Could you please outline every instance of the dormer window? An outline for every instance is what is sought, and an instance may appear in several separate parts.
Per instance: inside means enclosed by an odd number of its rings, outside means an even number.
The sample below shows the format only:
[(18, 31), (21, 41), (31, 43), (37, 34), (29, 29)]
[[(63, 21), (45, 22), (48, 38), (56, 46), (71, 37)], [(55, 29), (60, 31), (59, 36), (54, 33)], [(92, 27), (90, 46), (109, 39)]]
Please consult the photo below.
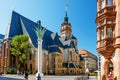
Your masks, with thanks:
[(108, 6), (112, 6), (113, 2), (113, 0), (107, 0), (107, 4)]

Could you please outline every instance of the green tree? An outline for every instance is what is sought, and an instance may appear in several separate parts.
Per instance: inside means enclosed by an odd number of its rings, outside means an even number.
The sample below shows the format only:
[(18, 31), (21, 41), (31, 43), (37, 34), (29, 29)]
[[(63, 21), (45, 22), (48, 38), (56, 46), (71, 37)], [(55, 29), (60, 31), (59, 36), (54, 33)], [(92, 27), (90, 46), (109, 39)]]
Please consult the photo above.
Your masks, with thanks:
[(17, 68), (20, 70), (23, 65), (24, 67), (24, 63), (27, 59), (27, 57), (31, 52), (32, 45), (29, 41), (29, 39), (27, 35), (20, 35), (16, 36), (12, 38), (10, 46), (11, 46), (10, 50), (12, 55), (16, 56), (18, 59), (18, 63)]

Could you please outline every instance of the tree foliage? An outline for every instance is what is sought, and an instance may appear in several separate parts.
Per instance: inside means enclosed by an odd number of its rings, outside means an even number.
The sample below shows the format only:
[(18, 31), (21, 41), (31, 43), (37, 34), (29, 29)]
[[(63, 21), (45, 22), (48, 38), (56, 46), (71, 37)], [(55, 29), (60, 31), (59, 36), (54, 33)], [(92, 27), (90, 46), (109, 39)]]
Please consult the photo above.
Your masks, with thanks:
[(13, 37), (11, 41), (11, 45), (10, 43), (11, 46), (10, 50), (12, 55), (16, 56), (17, 58), (18, 56), (18, 61), (19, 59), (18, 64), (19, 69), (23, 63), (27, 60), (27, 56), (29, 55), (31, 51), (32, 45), (29, 41), (29, 37), (26, 35), (19, 35), (14, 37)]

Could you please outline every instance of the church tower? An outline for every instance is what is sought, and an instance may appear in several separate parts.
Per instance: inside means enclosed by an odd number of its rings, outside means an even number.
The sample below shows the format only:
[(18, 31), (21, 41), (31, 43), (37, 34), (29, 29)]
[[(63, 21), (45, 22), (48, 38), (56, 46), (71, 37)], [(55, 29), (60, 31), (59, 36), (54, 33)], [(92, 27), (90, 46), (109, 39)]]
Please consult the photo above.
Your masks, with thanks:
[(72, 27), (70, 23), (68, 21), (69, 19), (67, 15), (67, 9), (65, 12), (64, 22), (61, 24), (61, 37), (66, 37), (68, 40), (70, 38), (72, 30), (71, 27)]
[(96, 17), (97, 33), (97, 51), (101, 56), (101, 80), (107, 80), (108, 76), (108, 75), (110, 72), (115, 76), (113, 76), (115, 80), (120, 80), (120, 0), (97, 0), (97, 13)]

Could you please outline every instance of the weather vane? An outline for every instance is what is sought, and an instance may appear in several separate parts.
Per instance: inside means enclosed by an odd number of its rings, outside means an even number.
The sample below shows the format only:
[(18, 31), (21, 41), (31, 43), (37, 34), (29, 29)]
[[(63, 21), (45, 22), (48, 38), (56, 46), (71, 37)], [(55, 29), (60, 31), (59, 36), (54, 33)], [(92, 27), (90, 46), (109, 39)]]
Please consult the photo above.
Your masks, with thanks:
[(66, 4), (65, 6), (65, 10), (67, 13), (68, 10), (68, 6), (70, 5)]

